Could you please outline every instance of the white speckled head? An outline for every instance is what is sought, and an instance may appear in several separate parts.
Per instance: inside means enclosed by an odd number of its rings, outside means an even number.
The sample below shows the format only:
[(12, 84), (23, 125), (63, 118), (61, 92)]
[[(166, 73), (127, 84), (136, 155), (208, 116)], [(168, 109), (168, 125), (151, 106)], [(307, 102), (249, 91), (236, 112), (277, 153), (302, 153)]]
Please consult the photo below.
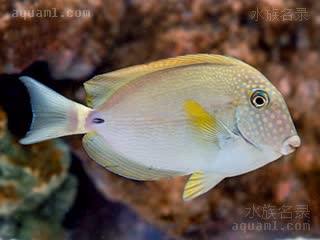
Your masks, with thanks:
[(248, 68), (248, 70), (241, 70), (239, 75), (241, 80), (237, 83), (242, 85), (239, 93), (237, 93), (238, 99), (236, 113), (236, 123), (239, 130), (246, 139), (246, 140), (259, 147), (267, 146), (284, 155), (288, 154), (294, 151), (295, 147), (300, 146), (300, 139), (298, 136), (285, 101), (280, 93), (272, 83), (265, 78), (260, 72), (252, 68)]

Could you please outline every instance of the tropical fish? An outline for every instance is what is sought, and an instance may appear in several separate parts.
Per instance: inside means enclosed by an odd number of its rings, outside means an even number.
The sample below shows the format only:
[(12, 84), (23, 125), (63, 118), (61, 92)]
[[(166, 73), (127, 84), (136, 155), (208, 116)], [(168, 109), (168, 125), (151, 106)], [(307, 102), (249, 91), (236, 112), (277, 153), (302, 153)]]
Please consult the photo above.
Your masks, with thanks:
[(33, 120), (29, 132), (20, 142), (25, 145), (72, 134), (84, 134), (83, 145), (90, 157), (111, 171), (127, 178), (139, 180), (154, 180), (192, 174), (185, 187), (183, 195), (184, 200), (190, 200), (208, 191), (225, 178), (242, 174), (256, 169), (294, 151), (300, 144), (300, 139), (297, 133), (282, 95), (259, 71), (247, 64), (234, 58), (220, 55), (197, 54), (177, 57), (127, 68), (96, 76), (83, 84), (87, 94), (87, 107), (68, 99), (30, 78), (25, 76), (20, 78), (29, 91), (33, 112)]

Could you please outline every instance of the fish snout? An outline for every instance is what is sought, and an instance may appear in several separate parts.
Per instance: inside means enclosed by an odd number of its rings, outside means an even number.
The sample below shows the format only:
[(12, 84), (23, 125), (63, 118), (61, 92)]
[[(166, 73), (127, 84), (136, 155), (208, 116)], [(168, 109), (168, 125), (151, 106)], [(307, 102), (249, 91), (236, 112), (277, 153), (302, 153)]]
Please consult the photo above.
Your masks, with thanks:
[(300, 146), (301, 142), (301, 140), (299, 136), (295, 135), (296, 136), (292, 136), (286, 139), (283, 143), (280, 151), (282, 155), (287, 155), (295, 151), (296, 148)]

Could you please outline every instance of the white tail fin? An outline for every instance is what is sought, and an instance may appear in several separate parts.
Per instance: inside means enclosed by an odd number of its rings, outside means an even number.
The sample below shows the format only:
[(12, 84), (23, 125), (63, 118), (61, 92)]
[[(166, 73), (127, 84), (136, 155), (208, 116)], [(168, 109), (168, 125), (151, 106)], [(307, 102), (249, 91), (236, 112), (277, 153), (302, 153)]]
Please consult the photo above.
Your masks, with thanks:
[(86, 133), (85, 125), (85, 121), (91, 109), (87, 107), (72, 101), (64, 97), (29, 77), (24, 76), (19, 78), (28, 89), (31, 101), (33, 116), (32, 123), (30, 129), (24, 138), (20, 140), (20, 144), (30, 144), (67, 135)]

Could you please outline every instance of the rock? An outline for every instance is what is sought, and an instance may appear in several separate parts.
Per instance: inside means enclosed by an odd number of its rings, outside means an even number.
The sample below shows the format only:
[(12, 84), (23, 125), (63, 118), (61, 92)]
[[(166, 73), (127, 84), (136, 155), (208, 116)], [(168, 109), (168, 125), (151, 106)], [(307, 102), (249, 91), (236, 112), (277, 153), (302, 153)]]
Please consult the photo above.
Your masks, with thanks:
[(73, 202), (76, 190), (76, 179), (67, 172), (70, 165), (70, 155), (67, 146), (60, 141), (54, 141), (22, 147), (16, 141), (7, 130), (6, 125), (6, 115), (0, 108), (0, 223), (0, 238), (30, 239), (34, 240), (51, 239), (63, 239), (64, 233), (61, 223), (65, 214), (69, 209)]
[[(99, 65), (106, 56), (114, 39), (115, 34), (119, 31), (118, 25), (123, 15), (123, 1), (88, 1), (76, 0), (65, 2), (59, 0), (49, 1), (27, 1), (15, 0), (1, 2), (0, 17), (0, 45), (2, 46), (0, 52), (0, 73), (15, 73), (19, 72), (35, 61), (47, 61), (55, 78), (78, 78), (87, 76)], [(80, 14), (78, 18), (76, 14)]]

